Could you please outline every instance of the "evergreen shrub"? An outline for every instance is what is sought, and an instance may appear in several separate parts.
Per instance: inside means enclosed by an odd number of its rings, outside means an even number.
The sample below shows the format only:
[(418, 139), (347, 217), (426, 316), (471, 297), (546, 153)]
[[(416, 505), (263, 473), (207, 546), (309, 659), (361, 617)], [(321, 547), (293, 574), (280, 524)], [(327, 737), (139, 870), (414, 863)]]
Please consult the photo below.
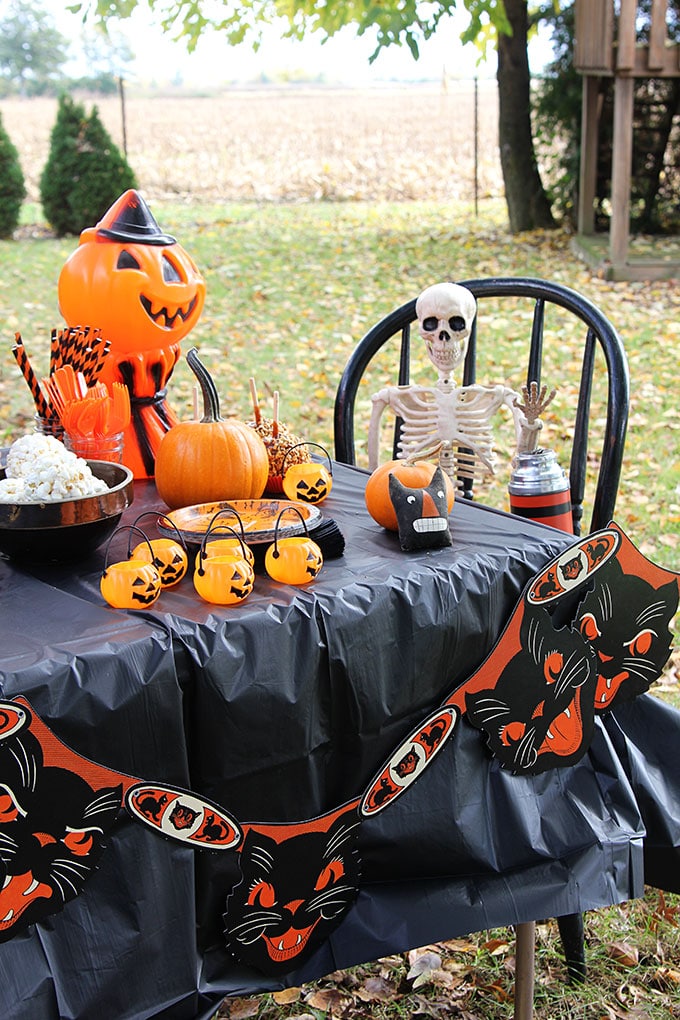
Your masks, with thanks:
[(88, 116), (83, 106), (64, 94), (59, 101), (56, 121), (52, 130), (48, 158), (41, 175), (40, 193), (44, 216), (59, 237), (68, 234), (78, 235), (87, 227), (94, 226), (113, 203), (124, 191), (137, 187), (135, 176), (125, 157), (116, 146), (101, 122), (96, 105)]
[(0, 238), (6, 239), (11, 237), (18, 224), (21, 210), (22, 203), (26, 195), (24, 177), (21, 167), (18, 152), (5, 129), (0, 114)]

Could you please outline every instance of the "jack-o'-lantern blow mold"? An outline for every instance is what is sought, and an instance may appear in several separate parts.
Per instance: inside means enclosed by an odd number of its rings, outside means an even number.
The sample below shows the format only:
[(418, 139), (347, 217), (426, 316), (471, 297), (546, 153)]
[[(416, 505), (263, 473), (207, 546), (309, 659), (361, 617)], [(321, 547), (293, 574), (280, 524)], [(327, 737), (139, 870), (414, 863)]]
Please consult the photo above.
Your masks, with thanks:
[(124, 461), (137, 478), (153, 477), (156, 451), (162, 437), (178, 420), (166, 401), (166, 386), (180, 354), (180, 341), (194, 328), (205, 304), (205, 282), (192, 259), (173, 236), (162, 232), (142, 196), (133, 189), (121, 195), (96, 226), (82, 231), (78, 246), (64, 264), (57, 284), (60, 311), (69, 326), (97, 327), (112, 346), (101, 377), (104, 382), (124, 381), (131, 394), (132, 419), (125, 436)]

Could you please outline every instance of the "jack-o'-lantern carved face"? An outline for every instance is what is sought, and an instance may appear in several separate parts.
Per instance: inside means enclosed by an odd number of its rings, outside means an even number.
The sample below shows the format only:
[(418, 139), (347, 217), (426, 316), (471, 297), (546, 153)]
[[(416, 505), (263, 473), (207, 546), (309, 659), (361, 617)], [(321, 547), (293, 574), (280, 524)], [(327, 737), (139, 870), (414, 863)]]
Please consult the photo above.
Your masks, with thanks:
[(316, 504), (321, 502), (328, 494), (332, 485), (331, 477), (328, 471), (321, 465), (311, 462), (304, 464), (296, 465), (289, 470), (284, 479), (284, 491), (290, 499)]
[(194, 262), (172, 236), (162, 233), (141, 196), (135, 190), (123, 194), (95, 227), (84, 230), (80, 236), (79, 245), (63, 265), (58, 284), (59, 309), (69, 325), (87, 324), (99, 328), (110, 342), (113, 350), (128, 352), (167, 347), (182, 340), (196, 324), (202, 311), (205, 298), (205, 283)]
[[(283, 490), (290, 500), (316, 504), (322, 502), (330, 492), (333, 484), (331, 460), (327, 450), (319, 444), (301, 443), (290, 449), (284, 458), (283, 467)], [(328, 462), (328, 468), (311, 460), (293, 464), (286, 469), (286, 459), (291, 452), (299, 446), (311, 446), (317, 446), (326, 455)]]
[(173, 587), (183, 578), (187, 570), (188, 564), (187, 554), (180, 544), (170, 539), (155, 539), (148, 543), (141, 543), (135, 547), (132, 553), (132, 558), (150, 562), (153, 555), (153, 564), (158, 571), (163, 589)]

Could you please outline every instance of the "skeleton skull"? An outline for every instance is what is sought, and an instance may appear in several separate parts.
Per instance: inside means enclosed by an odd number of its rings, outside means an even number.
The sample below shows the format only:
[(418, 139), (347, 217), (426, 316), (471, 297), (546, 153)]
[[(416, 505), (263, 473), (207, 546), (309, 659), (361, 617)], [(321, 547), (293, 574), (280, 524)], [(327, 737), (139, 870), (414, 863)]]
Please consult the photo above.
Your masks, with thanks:
[(416, 302), (416, 313), (419, 324), (419, 332), (426, 345), (428, 356), (441, 375), (447, 378), (464, 358), (467, 350), (467, 345), (476, 310), (476, 302), (472, 293), (464, 287), (449, 282), (445, 282), (427, 287), (419, 296)]

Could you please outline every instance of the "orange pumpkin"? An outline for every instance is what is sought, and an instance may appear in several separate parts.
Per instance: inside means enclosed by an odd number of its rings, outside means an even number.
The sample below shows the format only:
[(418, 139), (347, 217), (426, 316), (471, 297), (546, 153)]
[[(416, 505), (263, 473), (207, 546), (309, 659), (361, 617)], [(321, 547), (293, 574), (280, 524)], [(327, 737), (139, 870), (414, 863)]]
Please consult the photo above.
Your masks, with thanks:
[[(197, 592), (205, 601), (220, 605), (235, 605), (245, 600), (253, 590), (254, 582), (254, 568), (247, 556), (245, 543), (231, 527), (230, 529), (242, 548), (240, 554), (231, 550), (226, 554), (207, 555), (206, 550), (214, 543), (211, 522), (198, 552), (194, 574), (194, 586)], [(221, 543), (224, 539), (217, 539), (216, 543)]]
[(135, 530), (142, 518), (153, 516), (156, 520), (160, 518), (173, 529), (177, 536), (177, 540), (165, 538), (148, 539), (148, 536), (133, 549), (131, 549), (132, 537), (131, 531), (128, 546), (128, 558), (152, 562), (158, 571), (163, 589), (173, 587), (181, 581), (188, 569), (188, 556), (184, 539), (172, 520), (168, 517), (155, 511), (145, 511), (137, 517), (133, 523)]
[[(393, 472), (405, 487), (417, 489), (428, 487), (437, 465), (428, 461), (393, 460), (385, 463), (376, 468), (369, 478), (365, 489), (365, 501), (368, 512), (376, 522), (389, 530), (398, 531), (397, 517), (389, 495), (389, 477)], [(454, 504), (455, 491), (451, 479), (445, 475), (448, 511), (451, 512)]]
[(259, 498), (263, 492), (268, 478), (269, 462), (264, 442), (255, 431), (237, 419), (221, 419), (219, 411), (219, 399), (213, 380), (199, 359), (196, 349), (192, 348), (187, 355), (187, 361), (200, 385), (204, 403), (204, 414), (202, 420), (178, 423), (163, 436), (156, 455), (155, 476), (157, 490), (165, 503), (172, 509), (208, 502)]
[(111, 542), (118, 533), (125, 530), (134, 531), (141, 535), (143, 540), (148, 543), (147, 535), (133, 524), (117, 529), (110, 538), (106, 548), (104, 568), (100, 581), (100, 591), (107, 603), (114, 608), (133, 609), (146, 609), (156, 601), (160, 594), (162, 586), (161, 577), (154, 563), (153, 552), (149, 550), (150, 555), (146, 559), (131, 558), (109, 565), (108, 558)]
[[(317, 576), (323, 564), (323, 555), (319, 546), (309, 535), (306, 524), (298, 508), (294, 506), (288, 506), (278, 513), (275, 526), (274, 541), (269, 547), (265, 555), (265, 567), (272, 580), (289, 585), (305, 585)], [(295, 512), (301, 520), (305, 532), (304, 536), (294, 536), (279, 538), (278, 532), (281, 519), (287, 512)]]

